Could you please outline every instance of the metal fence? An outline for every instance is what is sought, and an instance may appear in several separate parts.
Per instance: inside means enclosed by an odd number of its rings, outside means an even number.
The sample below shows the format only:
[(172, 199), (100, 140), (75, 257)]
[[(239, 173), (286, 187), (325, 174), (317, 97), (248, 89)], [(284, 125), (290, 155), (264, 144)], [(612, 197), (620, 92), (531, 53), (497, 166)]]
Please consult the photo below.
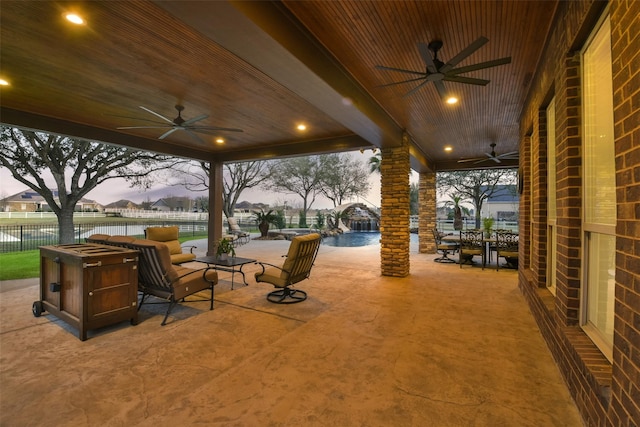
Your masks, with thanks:
[[(519, 228), (519, 224), (518, 221), (496, 220), (493, 225), (493, 229), (503, 229), (518, 232)], [(437, 220), (437, 229), (441, 231), (454, 231), (453, 220)], [(463, 219), (463, 230), (473, 229), (477, 228), (476, 227), (475, 219), (466, 218), (468, 219)], [(481, 225), (482, 228), (482, 222)]]
[[(87, 237), (93, 234), (126, 235), (143, 238), (145, 229), (150, 226), (178, 226), (180, 230), (180, 237), (199, 234), (208, 233), (208, 221), (159, 221), (143, 222), (115, 222), (95, 223), (75, 224), (75, 240), (79, 243), (83, 243)], [(0, 226), (0, 253), (34, 250), (41, 246), (59, 244), (58, 224), (29, 224), (27, 225), (12, 225)]]

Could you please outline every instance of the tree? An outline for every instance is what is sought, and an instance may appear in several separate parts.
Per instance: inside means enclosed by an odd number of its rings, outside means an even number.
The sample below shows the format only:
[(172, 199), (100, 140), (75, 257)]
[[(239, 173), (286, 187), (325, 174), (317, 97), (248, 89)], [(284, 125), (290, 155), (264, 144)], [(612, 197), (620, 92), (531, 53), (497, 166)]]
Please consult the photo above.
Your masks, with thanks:
[(419, 213), (419, 185), (416, 183), (411, 183), (410, 186), (410, 215), (418, 215)]
[[(59, 240), (60, 244), (73, 243), (75, 239), (74, 230), (73, 215), (77, 202), (98, 186), (108, 180), (116, 178), (124, 178), (132, 186), (148, 188), (152, 185), (151, 175), (158, 170), (169, 168), (179, 161), (168, 157), (117, 146), (3, 126), (0, 129), (0, 164), (9, 170), (15, 179), (24, 184), (42, 196), (57, 217), (59, 229)], [(46, 181), (46, 174), (51, 175), (55, 183), (55, 188), (50, 188)]]
[(517, 171), (514, 169), (483, 169), (481, 170), (470, 170), (458, 171), (438, 172), (436, 176), (436, 184), (438, 191), (442, 194), (453, 192), (470, 201), (475, 206), (475, 227), (479, 229), (481, 226), (481, 209), (485, 200), (494, 195), (501, 194), (502, 191), (509, 191), (497, 185), (512, 185), (516, 183), (517, 179)]
[[(252, 161), (246, 162), (224, 164), (223, 189), (223, 204), (222, 209), (226, 217), (229, 218), (234, 216), (235, 207), (240, 196), (244, 190), (255, 187), (262, 183), (269, 176), (269, 171), (266, 161)], [(210, 173), (210, 164), (205, 162), (199, 162), (199, 170), (194, 171), (192, 165), (179, 173), (189, 177), (183, 181), (181, 185), (192, 191), (205, 191), (209, 189)]]
[(261, 209), (260, 211), (254, 211), (254, 220), (257, 224), (263, 238), (267, 237), (269, 228), (272, 223), (277, 226), (281, 224), (278, 219), (278, 214), (274, 213), (272, 209), (267, 212)]
[(453, 193), (450, 195), (451, 201), (446, 203), (446, 205), (453, 205), (453, 210), (454, 220), (453, 222), (454, 230), (462, 230), (463, 226), (462, 213), (462, 207), (460, 203), (463, 201), (463, 196), (459, 194)]
[(368, 173), (364, 165), (359, 161), (347, 154), (330, 154), (325, 156), (324, 162), (325, 166), (321, 179), (321, 191), (323, 195), (333, 202), (334, 207), (341, 205), (343, 202), (357, 196), (366, 195), (370, 187), (368, 180)]
[(300, 214), (299, 226), (303, 227), (307, 227), (306, 220), (306, 216), (317, 196), (321, 191), (324, 175), (327, 170), (327, 155), (313, 155), (315, 156), (298, 157), (279, 160), (269, 164), (270, 175), (266, 182), (266, 186), (270, 189), (276, 191), (280, 191), (295, 194), (301, 197), (303, 204)]
[(381, 173), (380, 168), (382, 160), (382, 156), (381, 152), (377, 152), (375, 155), (369, 158), (370, 173), (374, 173), (374, 172), (379, 174)]

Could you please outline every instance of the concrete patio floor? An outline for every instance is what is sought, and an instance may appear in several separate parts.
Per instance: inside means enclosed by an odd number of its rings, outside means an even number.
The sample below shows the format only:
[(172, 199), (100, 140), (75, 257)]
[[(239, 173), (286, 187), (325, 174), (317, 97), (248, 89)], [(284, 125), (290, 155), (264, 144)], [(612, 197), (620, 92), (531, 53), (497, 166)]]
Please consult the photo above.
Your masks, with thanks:
[[(278, 305), (267, 302), (265, 296), (272, 288), (253, 279), (257, 265), (247, 265), (249, 285), (230, 290), (230, 273), (221, 272), (213, 312), (206, 302), (178, 304), (166, 326), (160, 326), (165, 306), (142, 306), (137, 327), (125, 322), (90, 332), (88, 341), (80, 341), (75, 330), (48, 313), (36, 319), (31, 312), (31, 303), (39, 298), (37, 279), (18, 282), (0, 282), (0, 426), (54, 425), (59, 426), (181, 426), (192, 425), (237, 426), (578, 426), (584, 425), (517, 286), (517, 272), (434, 263), (435, 255), (411, 253), (411, 275), (403, 279), (380, 276), (380, 245), (351, 248), (322, 246), (310, 279), (297, 286), (310, 294), (301, 304)], [(237, 249), (237, 255), (280, 265), (289, 241), (253, 241)]]

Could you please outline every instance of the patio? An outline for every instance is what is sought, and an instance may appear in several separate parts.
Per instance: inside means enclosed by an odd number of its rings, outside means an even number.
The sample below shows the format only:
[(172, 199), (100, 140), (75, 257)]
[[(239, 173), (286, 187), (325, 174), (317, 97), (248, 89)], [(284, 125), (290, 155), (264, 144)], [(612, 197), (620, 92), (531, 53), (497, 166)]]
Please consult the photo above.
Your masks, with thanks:
[[(411, 249), (411, 275), (403, 279), (380, 276), (380, 245), (346, 248), (322, 245), (311, 278), (298, 286), (310, 295), (304, 303), (285, 306), (271, 304), (264, 298), (272, 288), (254, 281), (251, 273), (257, 266), (247, 266), (249, 286), (230, 290), (230, 273), (221, 272), (213, 311), (209, 311), (206, 302), (178, 305), (166, 327), (159, 326), (164, 308), (143, 306), (137, 327), (125, 323), (89, 332), (89, 339), (82, 343), (66, 324), (47, 314), (35, 319), (31, 313), (31, 303), (38, 298), (37, 279), (16, 283), (0, 282), (0, 310), (2, 331), (0, 379), (2, 396), (1, 425), (124, 425), (308, 425), (533, 426), (583, 426), (582, 421), (522, 295), (517, 286), (517, 271), (467, 268), (433, 262), (436, 254), (420, 254)], [(279, 264), (289, 241), (253, 241), (237, 249), (237, 255)]]

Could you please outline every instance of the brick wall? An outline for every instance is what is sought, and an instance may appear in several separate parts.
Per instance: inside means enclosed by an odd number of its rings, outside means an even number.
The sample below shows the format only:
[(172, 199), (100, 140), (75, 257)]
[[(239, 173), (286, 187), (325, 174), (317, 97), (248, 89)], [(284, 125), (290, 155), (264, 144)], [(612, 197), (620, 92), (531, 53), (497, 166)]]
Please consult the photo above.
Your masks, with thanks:
[(382, 275), (400, 277), (406, 277), (409, 273), (410, 263), (409, 259), (410, 253), (410, 193), (409, 174), (410, 170), (409, 141), (408, 136), (404, 133), (400, 146), (392, 148), (383, 148), (380, 168), (381, 176), (381, 213), (380, 220), (381, 242), (381, 265)]
[[(519, 285), (587, 426), (640, 426), (640, 87), (640, 2), (633, 0), (617, 0), (612, 2), (581, 1), (561, 1), (547, 43), (547, 49), (532, 83), (532, 91), (525, 106), (521, 123), (521, 168), (525, 182), (520, 208), (522, 265), (519, 271)], [(582, 213), (581, 92), (579, 52), (608, 4), (612, 27), (612, 57), (617, 197), (616, 282), (613, 364), (609, 362), (579, 326), (580, 294), (582, 283)], [(557, 260), (555, 296), (546, 290), (547, 241), (546, 232), (546, 121), (543, 113), (551, 96), (555, 96), (556, 114)]]
[(609, 418), (623, 426), (625, 421), (634, 418), (636, 425), (640, 425), (640, 202), (640, 2), (633, 0), (611, 2), (614, 115), (617, 199), (616, 283), (615, 340), (611, 406), (609, 410)]

